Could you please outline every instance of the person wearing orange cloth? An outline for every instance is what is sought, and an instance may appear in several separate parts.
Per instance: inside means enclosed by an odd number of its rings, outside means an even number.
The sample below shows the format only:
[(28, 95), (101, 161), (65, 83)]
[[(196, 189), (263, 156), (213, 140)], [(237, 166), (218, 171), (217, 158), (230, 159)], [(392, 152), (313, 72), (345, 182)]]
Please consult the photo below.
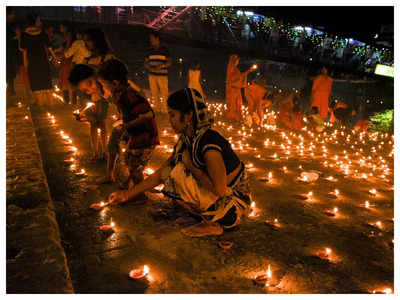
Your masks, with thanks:
[(331, 91), (333, 80), (329, 75), (328, 77), (328, 71), (326, 67), (323, 67), (320, 75), (315, 78), (313, 83), (311, 95), (311, 107), (317, 107), (319, 113), (322, 118), (326, 119), (328, 116), (328, 108), (329, 98)]
[(303, 120), (303, 115), (300, 110), (298, 101), (294, 97), (294, 93), (292, 97), (288, 97), (285, 101), (280, 104), (278, 119), (278, 123), (279, 123), (284, 126), (297, 131), (302, 129), (304, 125)]
[(264, 98), (268, 92), (267, 87), (266, 80), (258, 78), (254, 78), (251, 85), (250, 85), (245, 88), (245, 97), (248, 103), (248, 111), (254, 122), (259, 125), (262, 123), (264, 116), (264, 107), (269, 107), (272, 105), (272, 101)]
[(239, 121), (242, 119), (242, 101), (241, 88), (247, 87), (247, 75), (257, 69), (257, 65), (253, 65), (247, 72), (241, 73), (237, 67), (239, 63), (239, 59), (238, 55), (234, 54), (230, 56), (227, 67), (226, 88), (225, 92), (226, 94), (227, 116), (228, 118)]

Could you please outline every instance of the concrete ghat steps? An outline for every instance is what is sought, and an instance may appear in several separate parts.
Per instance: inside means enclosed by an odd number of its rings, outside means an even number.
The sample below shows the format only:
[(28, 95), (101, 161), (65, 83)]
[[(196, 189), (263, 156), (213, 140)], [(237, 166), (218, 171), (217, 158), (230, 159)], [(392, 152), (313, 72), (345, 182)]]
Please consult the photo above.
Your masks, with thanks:
[(43, 169), (42, 160), (29, 109), (25, 106), (14, 105), (7, 108), (6, 138), (7, 156), (7, 167), (6, 171), (7, 179), (7, 212), (6, 245), (7, 249), (6, 272), (6, 292), (10, 294), (19, 293), (41, 294), (46, 293), (74, 293), (64, 248), (62, 247), (59, 229), (45, 174)]

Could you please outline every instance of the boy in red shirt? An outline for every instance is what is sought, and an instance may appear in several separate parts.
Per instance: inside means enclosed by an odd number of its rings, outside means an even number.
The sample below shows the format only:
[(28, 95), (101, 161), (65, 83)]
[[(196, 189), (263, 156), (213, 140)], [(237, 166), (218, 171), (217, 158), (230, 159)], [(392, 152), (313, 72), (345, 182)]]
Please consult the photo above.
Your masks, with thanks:
[(149, 160), (154, 149), (159, 143), (159, 139), (155, 115), (148, 101), (134, 90), (129, 84), (127, 78), (128, 71), (123, 63), (115, 59), (111, 59), (101, 65), (98, 74), (98, 80), (102, 86), (106, 97), (113, 96), (117, 107), (122, 117), (124, 131), (123, 135), (128, 138), (128, 146), (126, 152), (126, 162), (130, 170), (130, 179), (136, 184), (143, 180), (143, 171)]

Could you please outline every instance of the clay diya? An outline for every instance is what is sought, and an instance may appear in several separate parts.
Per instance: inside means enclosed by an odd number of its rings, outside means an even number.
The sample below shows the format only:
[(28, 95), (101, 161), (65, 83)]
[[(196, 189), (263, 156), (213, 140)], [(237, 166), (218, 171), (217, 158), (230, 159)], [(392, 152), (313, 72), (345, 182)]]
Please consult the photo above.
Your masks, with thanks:
[(225, 250), (230, 249), (233, 245), (233, 243), (228, 241), (220, 241), (222, 242), (218, 242), (218, 246), (223, 249)]
[(143, 269), (134, 269), (129, 272), (129, 277), (133, 279), (139, 279), (143, 278), (147, 275), (149, 274), (149, 269), (147, 265), (145, 265), (144, 264)]
[(105, 207), (109, 205), (108, 201), (107, 203), (106, 203), (102, 201), (103, 202), (97, 203), (93, 203), (90, 207), (91, 209), (96, 210), (98, 211), (103, 209)]

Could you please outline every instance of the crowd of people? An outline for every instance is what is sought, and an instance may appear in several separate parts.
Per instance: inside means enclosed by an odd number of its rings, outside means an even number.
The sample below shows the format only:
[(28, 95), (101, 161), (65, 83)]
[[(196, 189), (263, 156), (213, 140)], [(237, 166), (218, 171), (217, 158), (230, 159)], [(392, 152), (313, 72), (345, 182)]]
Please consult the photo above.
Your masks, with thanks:
[[(286, 55), (285, 59), (291, 59), (310, 63), (323, 63), (332, 67), (341, 68), (346, 67), (351, 70), (357, 70), (361, 73), (367, 72), (373, 72), (377, 63), (389, 65), (393, 65), (394, 59), (392, 51), (383, 47), (379, 48), (361, 43), (355, 43), (351, 38), (342, 38), (329, 33), (323, 33), (313, 29), (307, 29), (301, 26), (291, 27), (282, 21), (278, 21), (271, 17), (258, 17), (248, 16), (236, 8), (218, 7), (204, 7), (195, 9), (195, 14), (202, 25), (202, 39), (214, 43), (222, 43), (237, 41), (241, 49), (250, 49), (264, 53), (274, 57)], [(238, 16), (238, 11), (243, 13)]]
[[(369, 124), (368, 115), (363, 104), (353, 107), (341, 101), (335, 102), (330, 102), (330, 96), (332, 87), (333, 79), (329, 76), (327, 67), (322, 66), (319, 75), (308, 78), (303, 88), (300, 92), (290, 91), (277, 91), (263, 79), (257, 77), (252, 80), (251, 84), (248, 83), (248, 74), (256, 70), (258, 65), (253, 65), (246, 71), (241, 73), (238, 68), (239, 60), (239, 56), (235, 54), (230, 56), (227, 67), (226, 78), (226, 89), (225, 89), (227, 112), (226, 116), (233, 121), (243, 122), (250, 126), (254, 124), (261, 126), (266, 122), (270, 125), (279, 125), (294, 130), (300, 130), (306, 126), (306, 122), (310, 121), (313, 128), (319, 132), (323, 131), (326, 123), (334, 124), (362, 131), (368, 131)], [(268, 117), (265, 113), (268, 110), (277, 114), (277, 119)], [(247, 102), (247, 106), (248, 114), (246, 119), (242, 110), (244, 102)]]
[[(109, 197), (111, 205), (133, 200), (139, 195), (163, 183), (163, 195), (181, 205), (197, 223), (181, 230), (185, 235), (196, 237), (222, 234), (223, 230), (237, 226), (249, 210), (251, 199), (250, 188), (244, 165), (227, 140), (213, 128), (213, 122), (207, 109), (206, 97), (201, 86), (201, 63), (194, 59), (188, 74), (188, 87), (170, 94), (168, 90), (168, 69), (172, 63), (168, 48), (162, 44), (158, 35), (154, 33), (149, 34), (150, 47), (144, 59), (153, 105), (143, 95), (143, 90), (128, 78), (128, 68), (115, 54), (103, 31), (99, 28), (92, 28), (82, 32), (74, 32), (68, 24), (62, 23), (57, 30), (51, 26), (43, 26), (38, 15), (30, 14), (25, 27), (20, 24), (7, 27), (7, 57), (14, 65), (7, 63), (7, 89), (10, 96), (13, 92), (14, 79), (19, 68), (20, 81), (24, 82), (27, 104), (50, 107), (54, 105), (51, 68), (58, 68), (58, 85), (63, 94), (64, 105), (73, 105), (76, 120), (90, 123), (90, 137), (93, 159), (106, 159), (107, 163), (104, 177), (96, 179), (98, 184), (116, 182), (122, 190), (111, 193)], [(325, 121), (344, 123), (359, 113), (341, 104), (329, 109), (328, 101), (332, 82), (325, 67), (313, 81), (308, 100), (305, 91), (300, 95), (293, 93), (274, 93), (264, 80), (256, 79), (248, 86), (247, 75), (257, 70), (257, 65), (252, 65), (245, 73), (238, 70), (239, 56), (235, 54), (229, 58), (226, 76), (226, 92), (227, 118), (237, 122), (246, 122), (242, 109), (244, 96), (248, 104), (248, 110), (254, 123), (261, 125), (269, 120), (264, 115), (266, 108), (275, 109), (279, 115), (278, 124), (293, 130), (302, 130), (305, 113), (309, 115), (317, 130), (322, 132)], [(168, 115), (171, 127), (180, 136), (171, 156), (155, 173), (144, 179), (143, 171), (160, 141), (158, 131), (157, 120), (160, 115)], [(109, 140), (106, 123), (110, 107), (116, 109), (118, 117), (113, 124)], [(7, 21), (12, 21), (12, 11), (8, 11)], [(300, 101), (309, 101), (302, 111)], [(359, 127), (364, 130), (366, 126), (363, 122)], [(85, 103), (85, 109), (79, 109)]]

